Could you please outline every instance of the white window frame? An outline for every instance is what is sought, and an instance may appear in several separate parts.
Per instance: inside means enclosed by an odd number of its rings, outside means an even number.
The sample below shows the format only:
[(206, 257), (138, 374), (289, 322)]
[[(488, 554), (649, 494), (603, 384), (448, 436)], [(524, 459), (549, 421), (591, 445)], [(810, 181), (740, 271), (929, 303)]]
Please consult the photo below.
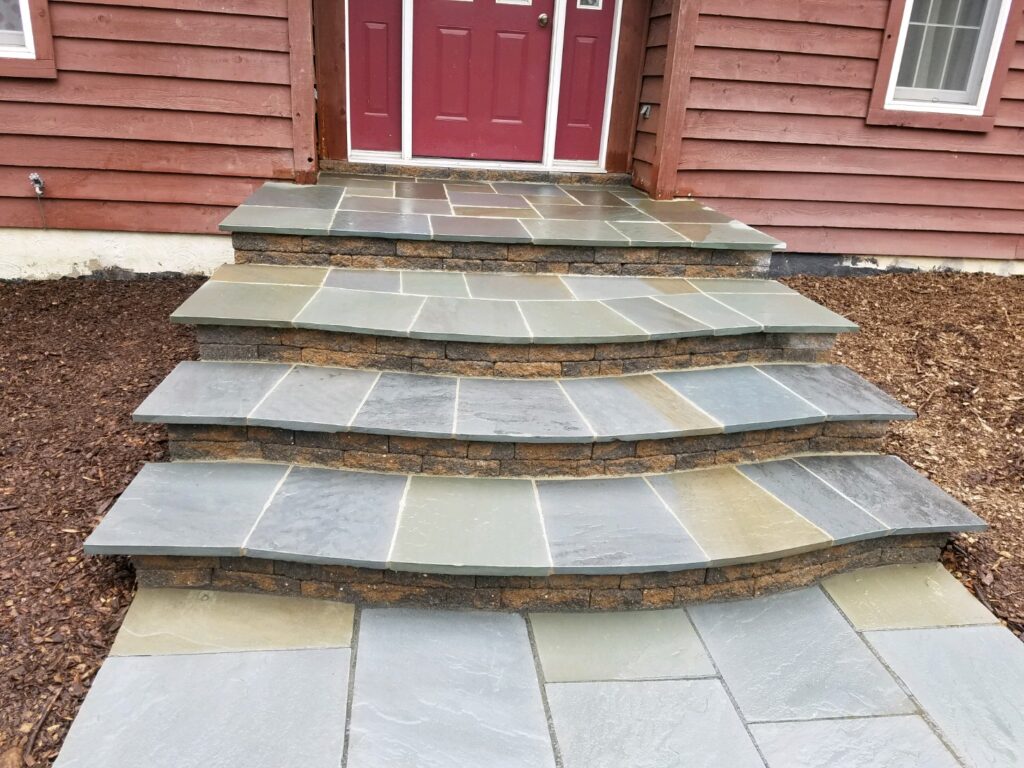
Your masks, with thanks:
[(36, 58), (35, 44), (32, 26), (32, 21), (29, 0), (19, 0), (19, 8), (23, 27), (22, 32), (24, 39), (24, 45), (4, 44), (0, 41), (0, 58), (32, 59)]
[[(987, 53), (981, 79), (975, 99), (968, 103), (949, 101), (900, 98), (896, 97), (897, 83), (914, 3), (924, 0), (907, 0), (905, 7), (893, 60), (889, 83), (886, 94), (885, 109), (892, 110), (961, 115), (983, 115), (1005, 32), (1012, 0), (991, 0), (1001, 4), (995, 14), (995, 23)], [(941, 99), (944, 92), (954, 98), (963, 92), (920, 89), (924, 93), (931, 93), (933, 99)], [(983, 25), (982, 39), (987, 33)]]

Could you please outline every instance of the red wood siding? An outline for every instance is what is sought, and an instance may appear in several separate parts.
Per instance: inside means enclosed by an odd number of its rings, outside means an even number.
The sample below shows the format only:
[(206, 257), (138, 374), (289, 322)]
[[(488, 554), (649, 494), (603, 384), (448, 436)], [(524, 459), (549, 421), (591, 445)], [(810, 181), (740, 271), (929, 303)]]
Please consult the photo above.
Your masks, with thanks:
[[(291, 44), (310, 23), (294, 0), (50, 0), (57, 75), (54, 81), (0, 78), (0, 226), (39, 227), (44, 223), (26, 176), (38, 171), (46, 181), (45, 224), (51, 227), (174, 232), (216, 232), (217, 222), (264, 180), (308, 177), (312, 147), (312, 52)], [(294, 88), (309, 78), (309, 100)]]
[[(983, 133), (867, 125), (865, 121), (889, 6), (888, 0), (676, 0), (700, 3), (684, 125), (675, 192), (699, 196), (718, 208), (786, 241), (791, 251), (855, 254), (1024, 259), (1024, 32), (1019, 32), (993, 130)], [(658, 101), (660, 39), (652, 25), (644, 101)], [(641, 120), (636, 152), (639, 164), (652, 162), (653, 147)]]

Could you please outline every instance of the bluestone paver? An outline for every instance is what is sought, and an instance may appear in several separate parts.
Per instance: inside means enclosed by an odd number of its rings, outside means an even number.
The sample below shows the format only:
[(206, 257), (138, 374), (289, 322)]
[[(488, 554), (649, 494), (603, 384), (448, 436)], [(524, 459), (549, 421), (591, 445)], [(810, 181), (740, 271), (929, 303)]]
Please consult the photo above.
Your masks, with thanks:
[(916, 415), (887, 394), (844, 366), (834, 365), (759, 365), (758, 369), (828, 414), (828, 419), (834, 421), (870, 418), (911, 419)]
[(399, 293), (401, 289), (401, 272), (393, 270), (348, 269), (332, 269), (324, 283), (324, 287), (367, 291)]
[(214, 281), (222, 281), (236, 283), (260, 283), (285, 285), (320, 286), (330, 270), (325, 267), (284, 266), (245, 263), (247, 264), (224, 264), (216, 269), (210, 279)]
[(614, 276), (564, 275), (560, 278), (578, 300), (601, 300), (643, 297), (666, 294), (671, 295), (693, 293), (697, 291), (690, 282), (682, 278), (657, 278), (633, 276)]
[(431, 376), (385, 372), (380, 377), (355, 416), (352, 427), (362, 432), (389, 434), (431, 436), (446, 436), (452, 433), (458, 383), (457, 377)]
[(696, 605), (687, 610), (747, 721), (802, 720), (873, 715), (912, 714), (916, 708), (821, 590), (815, 587), (739, 602)]
[(300, 467), (294, 467), (255, 526), (245, 544), (246, 555), (290, 561), (332, 563), (381, 568), (386, 564), (407, 479), (401, 475), (378, 474)]
[(612, 339), (617, 342), (640, 341), (648, 339), (650, 334), (640, 327), (600, 302), (567, 300), (563, 301), (520, 301), (519, 305), (535, 343), (595, 343)]
[(239, 593), (208, 590), (143, 588), (138, 591), (125, 617), (111, 650), (113, 656), (213, 653), (348, 647), (351, 641), (355, 607), (348, 604), (290, 596)]
[(762, 762), (719, 680), (683, 680), (674, 681), (554, 683), (547, 686), (546, 690), (564, 768), (677, 768), (762, 768)]
[(300, 185), (277, 182), (266, 182), (243, 202), (243, 206), (298, 207), (296, 208), (325, 209), (332, 210), (336, 208), (344, 191), (339, 187), (324, 185)]
[(1024, 765), (1024, 647), (1018, 638), (1001, 626), (964, 627), (867, 632), (865, 636), (890, 668), (898, 675), (970, 768), (1018, 768)]
[(455, 573), (541, 574), (550, 572), (550, 559), (531, 481), (523, 479), (467, 478), (415, 475), (410, 482), (390, 557), (391, 567), (400, 570)]
[(240, 283), (215, 280), (204, 284), (171, 314), (173, 322), (193, 324), (217, 324), (223, 322), (238, 326), (287, 327), (300, 311), (319, 290), (316, 286), (304, 286), (270, 283)]
[(711, 331), (707, 326), (651, 297), (638, 297), (604, 300), (604, 304), (643, 329), (652, 339), (667, 338), (681, 338), (693, 336), (710, 335)]
[(690, 317), (694, 320), (711, 328), (713, 335), (732, 335), (758, 332), (762, 330), (761, 324), (731, 309), (712, 297), (701, 293), (658, 296), (656, 300)]
[(466, 273), (465, 278), (472, 298), (516, 300), (514, 299), (572, 299), (572, 293), (556, 275), (527, 275), (491, 273)]
[(407, 270), (402, 272), (402, 288), (404, 293), (446, 297), (459, 297), (468, 298), (469, 295), (464, 273)]
[(249, 415), (248, 424), (309, 431), (339, 431), (348, 425), (360, 404), (379, 376), (375, 371), (300, 365), (295, 367), (272, 388)]
[(392, 768), (403, 764), (420, 768), (460, 768), (464, 766), (486, 766), (490, 768), (555, 768), (554, 756), (526, 626), (522, 617), (516, 615), (395, 609), (379, 609), (363, 611), (354, 681), (347, 768)]
[(689, 278), (688, 281), (698, 290), (709, 295), (739, 293), (762, 293), (794, 295), (798, 293), (782, 283), (774, 280), (739, 278)]
[(240, 231), (277, 234), (310, 235), (326, 235), (332, 222), (335, 218), (334, 208), (310, 208), (275, 206), (240, 206), (231, 212), (219, 225), (220, 230), (231, 232)]
[(328, 234), (338, 236), (354, 236), (385, 237), (399, 239), (428, 240), (431, 236), (431, 230), (427, 215), (421, 214), (358, 211), (339, 210), (333, 215)]
[(428, 297), (409, 334), (415, 338), (441, 338), (471, 341), (515, 343), (528, 343), (531, 336), (516, 302), (497, 300), (482, 300), (442, 297)]
[(520, 437), (528, 437), (535, 441), (579, 442), (589, 440), (592, 433), (556, 382), (549, 380), (521, 380), (486, 378), (463, 378), (460, 383), (455, 434), (463, 439), (510, 440)]
[(856, 324), (799, 294), (772, 294), (732, 293), (730, 294), (717, 294), (716, 298), (729, 307), (763, 325), (766, 332), (777, 333), (809, 331), (838, 333), (857, 330)]
[(210, 766), (266, 768), (294, 765), (306, 768), (337, 768), (342, 758), (350, 657), (350, 649), (314, 649), (306, 650), (112, 657), (103, 664), (54, 764), (60, 768), (180, 768), (184, 766)]
[(707, 559), (705, 554), (642, 478), (540, 481), (537, 485), (546, 534), (555, 572), (563, 571), (601, 573), (656, 571), (703, 564)]
[(545, 681), (549, 683), (562, 682), (694, 678), (713, 676), (716, 672), (684, 609), (593, 613), (530, 613), (530, 622)]
[(858, 630), (901, 629), (998, 623), (997, 619), (939, 562), (891, 565), (839, 574), (823, 580), (822, 585), (843, 612)]
[(388, 335), (406, 335), (425, 300), (423, 297), (398, 294), (330, 288), (322, 288), (294, 320), (296, 327), (336, 331), (361, 332)]

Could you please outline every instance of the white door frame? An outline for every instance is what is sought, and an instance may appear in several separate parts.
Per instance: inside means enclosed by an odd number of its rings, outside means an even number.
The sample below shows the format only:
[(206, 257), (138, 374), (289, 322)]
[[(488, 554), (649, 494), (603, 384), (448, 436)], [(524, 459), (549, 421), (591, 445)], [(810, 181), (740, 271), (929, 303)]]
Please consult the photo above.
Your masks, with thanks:
[[(351, 120), (347, 119), (348, 161), (360, 163), (380, 163), (427, 167), (469, 168), (503, 170), (527, 170), (604, 173), (607, 148), (621, 19), (622, 5), (629, 0), (605, 0), (615, 4), (599, 156), (598, 161), (557, 160), (554, 156), (567, 4), (576, 0), (554, 0), (554, 17), (552, 21), (552, 42), (542, 158), (541, 162), (521, 162), (414, 157), (412, 151), (413, 43), (413, 12), (415, 0), (402, 0), (402, 57), (401, 70), (402, 92), (402, 150), (397, 152), (361, 150), (352, 147)], [(349, 39), (349, 0), (345, 0), (345, 38), (346, 59), (352, 54)], [(350, 115), (351, 69), (346, 60), (346, 116)]]

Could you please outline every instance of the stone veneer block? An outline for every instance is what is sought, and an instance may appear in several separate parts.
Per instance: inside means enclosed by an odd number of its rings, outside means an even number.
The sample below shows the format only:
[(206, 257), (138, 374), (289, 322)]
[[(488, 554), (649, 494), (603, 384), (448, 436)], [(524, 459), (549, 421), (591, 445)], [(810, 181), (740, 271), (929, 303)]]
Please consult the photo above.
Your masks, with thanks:
[(688, 316), (665, 305), (650, 297), (638, 297), (604, 300), (605, 305), (640, 327), (653, 339), (670, 338), (679, 338), (710, 335), (710, 328)]
[(398, 294), (330, 288), (322, 288), (295, 319), (294, 324), (298, 327), (324, 330), (372, 333), (384, 335), (406, 335), (425, 301), (423, 297)]
[(461, 478), (415, 475), (410, 482), (390, 558), (392, 569), (455, 573), (462, 569), (477, 574), (544, 574), (550, 572), (551, 566), (540, 515), (531, 481), (517, 479)]
[(819, 588), (811, 588), (739, 602), (691, 606), (689, 613), (747, 721), (797, 720), (914, 713), (916, 708)]
[(612, 340), (617, 343), (646, 340), (651, 336), (648, 332), (600, 302), (567, 300), (563, 301), (520, 301), (519, 305), (535, 343), (565, 344), (599, 343)]
[(825, 420), (825, 414), (766, 375), (755, 368), (743, 366), (680, 371), (657, 374), (659, 378), (721, 424), (727, 433), (755, 429), (775, 428), (820, 422)]
[(766, 332), (773, 333), (802, 332), (839, 333), (857, 330), (857, 325), (800, 294), (788, 295), (741, 293), (715, 295), (717, 299), (736, 311), (763, 325)]
[(628, 478), (585, 480), (541, 481), (536, 484), (554, 571), (605, 573), (674, 570), (682, 566), (696, 567), (708, 561), (706, 555), (643, 479)]
[(858, 630), (902, 629), (998, 623), (997, 619), (940, 563), (890, 565), (837, 575), (823, 580), (822, 585), (842, 611)]
[(235, 283), (258, 283), (288, 285), (311, 286), (317, 287), (323, 284), (330, 269), (323, 267), (276, 266), (257, 264), (224, 264), (216, 269), (210, 279), (214, 281), (221, 281)]
[(569, 379), (562, 382), (562, 386), (598, 437), (613, 437), (620, 440), (637, 440), (685, 434), (700, 435), (723, 432), (721, 425), (654, 376), (619, 377)]
[(315, 649), (309, 650), (118, 657), (109, 658), (100, 670), (54, 764), (60, 768), (84, 768), (94, 766), (109, 768), (180, 768), (184, 766), (245, 766), (249, 768), (279, 768), (288, 764), (305, 768), (337, 768), (342, 759), (350, 657), (349, 649)]
[[(288, 469), (286, 465), (209, 463), (146, 464), (86, 542), (85, 547), (88, 554), (129, 554), (235, 556), (240, 555), (242, 544)], [(164, 506), (169, 498), (175, 499), (172, 512)]]
[[(552, 768), (556, 765), (525, 621), (518, 615), (387, 609), (362, 611), (357, 663), (355, 670), (347, 768), (383, 768), (387, 766), (521, 768)], [(334, 726), (342, 733), (343, 715)]]
[(694, 320), (712, 329), (712, 335), (735, 335), (761, 332), (762, 328), (761, 324), (731, 309), (712, 297), (701, 293), (659, 296), (656, 300), (688, 316)]
[(371, 433), (437, 437), (452, 434), (458, 384), (458, 378), (383, 372), (353, 420), (352, 426), (359, 431)]
[(377, 380), (378, 374), (372, 371), (350, 369), (297, 366), (273, 387), (249, 416), (248, 424), (309, 431), (337, 431), (349, 423), (363, 399)]
[(409, 335), (415, 338), (442, 338), (462, 341), (508, 343), (530, 343), (530, 333), (516, 303), (510, 301), (431, 297), (426, 299), (422, 309), (413, 326)]
[(556, 275), (527, 275), (492, 273), (466, 273), (465, 280), (473, 298), (514, 300), (521, 299), (543, 300), (572, 299), (572, 293)]
[(828, 534), (838, 544), (862, 540), (884, 534), (887, 529), (885, 525), (795, 461), (788, 460), (742, 465), (736, 467), (742, 474)]
[(808, 401), (817, 408), (827, 413), (830, 421), (886, 418), (891, 419), (912, 419), (916, 414), (845, 366), (829, 365), (759, 365), (758, 369)]
[(157, 387), (134, 412), (133, 417), (136, 422), (151, 423), (242, 425), (253, 410), (273, 387), (285, 377), (292, 366), (272, 363), (227, 363), (186, 361), (179, 364)]
[(895, 672), (964, 760), (965, 765), (1006, 768), (1024, 767), (1024, 646), (1011, 632), (1000, 626), (919, 629), (869, 632), (864, 635), (889, 667)]
[(545, 681), (549, 683), (590, 681), (671, 679), (715, 676), (715, 670), (685, 611), (681, 608), (663, 610), (602, 613), (530, 613), (530, 622)]
[(950, 531), (983, 530), (986, 525), (976, 515), (895, 456), (859, 455), (855, 456), (819, 456), (798, 458), (799, 463), (821, 478), (897, 533), (921, 533), (939, 530)]
[(681, 681), (609, 682), (560, 683), (547, 685), (546, 690), (564, 768), (664, 768), (682, 766), (693, 768), (761, 768), (763, 764), (719, 680), (686, 680)]
[(218, 324), (224, 322), (238, 326), (288, 327), (299, 312), (319, 290), (316, 286), (302, 286), (266, 283), (259, 284), (211, 280), (203, 285), (172, 313), (171, 320), (177, 323), (200, 324)]
[(589, 442), (592, 434), (557, 382), (548, 380), (520, 380), (489, 378), (465, 378), (460, 380), (455, 432), (456, 438), (498, 441), (511, 441), (516, 438), (527, 437), (536, 442)]
[(893, 717), (759, 724), (751, 725), (751, 731), (770, 768), (959, 768), (959, 764), (921, 717), (911, 715)]
[(348, 647), (351, 643), (355, 607), (347, 604), (293, 597), (202, 590), (144, 589), (138, 590), (111, 649), (111, 656), (153, 655), (283, 650)]
[(795, 554), (827, 546), (832, 542), (828, 535), (731, 467), (648, 476), (649, 482), (706, 554), (710, 565), (721, 566), (743, 561), (747, 562)]
[(245, 543), (245, 552), (248, 556), (303, 562), (344, 563), (348, 565), (381, 568), (385, 567), (393, 538), (403, 494), (408, 482), (407, 476), (294, 467), (255, 526)]
[(696, 289), (690, 282), (682, 278), (651, 278), (627, 276), (608, 276), (565, 275), (560, 278), (578, 300), (600, 300), (645, 297), (653, 295), (674, 295), (695, 293)]

